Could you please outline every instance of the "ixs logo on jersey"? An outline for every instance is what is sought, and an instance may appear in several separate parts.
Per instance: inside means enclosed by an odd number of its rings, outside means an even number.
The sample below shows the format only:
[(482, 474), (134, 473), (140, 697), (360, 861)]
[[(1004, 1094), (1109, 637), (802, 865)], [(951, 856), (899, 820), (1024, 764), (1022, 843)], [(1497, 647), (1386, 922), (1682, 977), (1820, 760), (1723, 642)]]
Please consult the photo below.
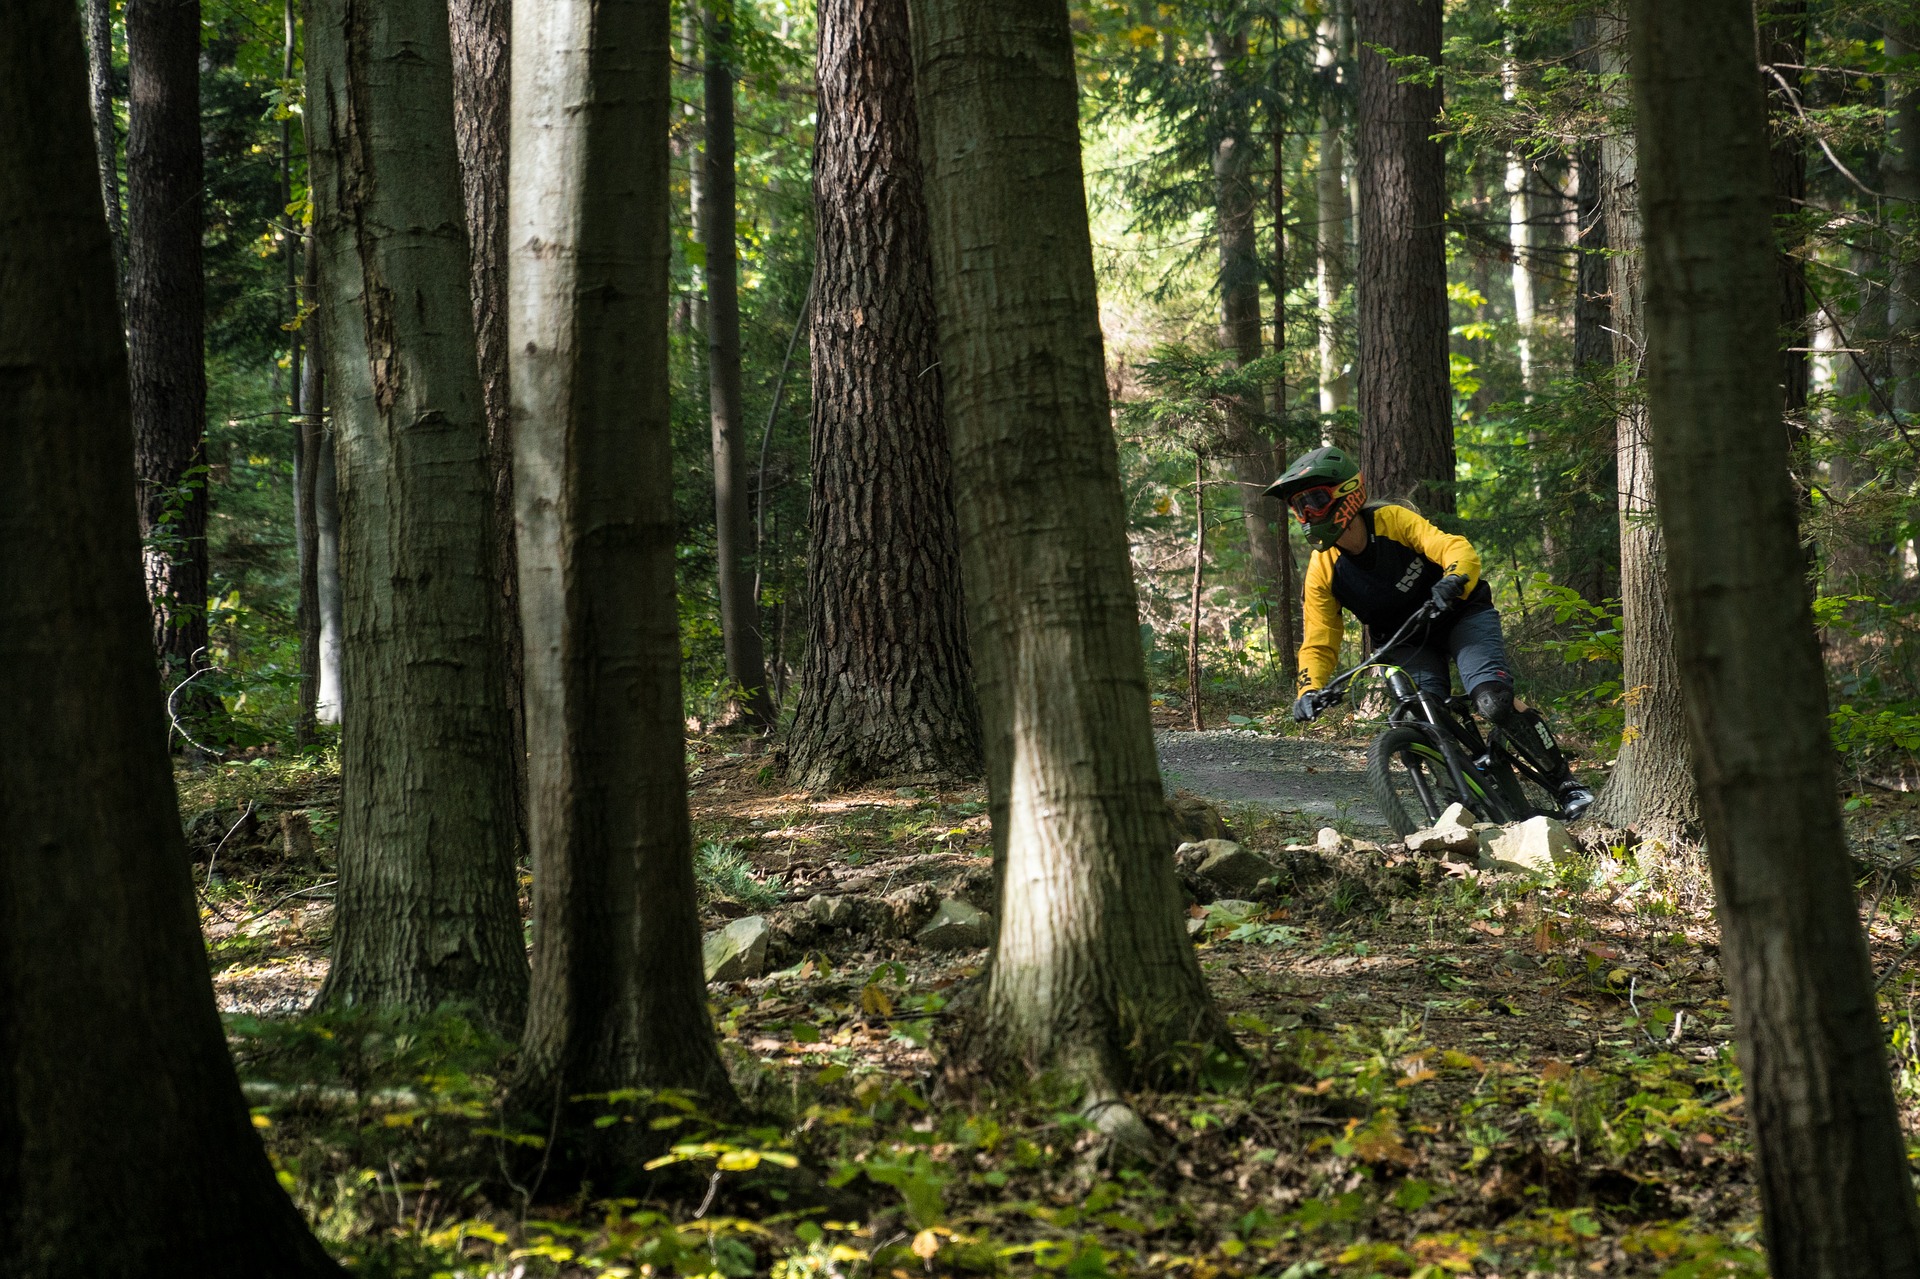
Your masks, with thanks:
[(1425, 562), (1416, 559), (1407, 569), (1396, 588), (1400, 593), (1407, 593), (1413, 590), (1422, 577), (1425, 567)]

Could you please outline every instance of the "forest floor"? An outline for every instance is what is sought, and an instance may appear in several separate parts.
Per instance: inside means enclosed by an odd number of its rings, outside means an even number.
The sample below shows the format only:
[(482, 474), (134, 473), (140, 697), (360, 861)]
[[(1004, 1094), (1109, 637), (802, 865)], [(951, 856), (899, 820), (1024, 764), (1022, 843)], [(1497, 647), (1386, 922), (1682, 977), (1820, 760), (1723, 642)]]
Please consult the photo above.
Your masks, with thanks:
[[(943, 1082), (951, 1001), (980, 970), (983, 950), (928, 950), (912, 934), (942, 897), (992, 904), (983, 794), (913, 782), (820, 798), (787, 790), (767, 756), (734, 738), (700, 737), (688, 749), (706, 927), (755, 913), (773, 924), (766, 975), (709, 987), (735, 1083), (763, 1119), (744, 1131), (686, 1118), (669, 1157), (702, 1176), (635, 1187), (613, 1202), (509, 1176), (516, 1148), (539, 1139), (505, 1130), (496, 1105), (508, 1049), (452, 1016), (404, 1025), (378, 1015), (297, 1017), (325, 973), (336, 780), (326, 766), (256, 761), (181, 776), (217, 990), (259, 1124), (290, 1188), (355, 1273), (403, 1276), (1101, 1274), (1334, 1276), (1761, 1275), (1750, 1158), (1705, 875), (1691, 855), (1625, 849), (1589, 832), (1586, 863), (1551, 884), (1413, 857), (1372, 829), (1357, 783), (1358, 741), (1161, 733), (1170, 781), (1215, 796), (1242, 842), (1283, 868), (1251, 905), (1212, 910), (1210, 886), (1185, 878), (1201, 964), (1247, 1058), (1205, 1071), (1190, 1090), (1134, 1098), (1164, 1141), (1154, 1160), (1112, 1163), (1065, 1093), (1050, 1083), (966, 1094)], [(1892, 964), (1920, 928), (1903, 870), (1907, 798), (1881, 795), (1854, 816), (1877, 963)], [(1883, 994), (1908, 1130), (1920, 1131), (1915, 975), (1906, 971)], [(778, 1180), (793, 1159), (842, 1189), (813, 1193)]]

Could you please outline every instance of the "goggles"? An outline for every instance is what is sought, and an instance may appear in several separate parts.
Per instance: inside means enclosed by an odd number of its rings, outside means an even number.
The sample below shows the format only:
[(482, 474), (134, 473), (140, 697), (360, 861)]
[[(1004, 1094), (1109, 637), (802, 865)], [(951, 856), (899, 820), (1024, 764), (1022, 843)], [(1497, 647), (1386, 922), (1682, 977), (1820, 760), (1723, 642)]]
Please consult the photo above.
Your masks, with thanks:
[(1288, 504), (1302, 524), (1317, 522), (1324, 519), (1340, 499), (1353, 490), (1354, 484), (1350, 481), (1340, 485), (1327, 484), (1297, 491), (1289, 497)]

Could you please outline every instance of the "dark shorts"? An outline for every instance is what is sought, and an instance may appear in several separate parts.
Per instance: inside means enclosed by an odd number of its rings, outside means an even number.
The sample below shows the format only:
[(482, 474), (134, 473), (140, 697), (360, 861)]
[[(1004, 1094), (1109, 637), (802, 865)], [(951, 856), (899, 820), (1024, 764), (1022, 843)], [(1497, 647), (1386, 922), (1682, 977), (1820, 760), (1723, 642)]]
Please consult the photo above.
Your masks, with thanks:
[(1463, 689), (1470, 694), (1483, 684), (1497, 682), (1511, 686), (1513, 682), (1497, 609), (1489, 604), (1461, 608), (1446, 628), (1435, 628), (1424, 640), (1404, 643), (1381, 655), (1384, 660), (1407, 671), (1421, 688), (1438, 698), (1446, 698), (1450, 689), (1449, 661), (1458, 668)]

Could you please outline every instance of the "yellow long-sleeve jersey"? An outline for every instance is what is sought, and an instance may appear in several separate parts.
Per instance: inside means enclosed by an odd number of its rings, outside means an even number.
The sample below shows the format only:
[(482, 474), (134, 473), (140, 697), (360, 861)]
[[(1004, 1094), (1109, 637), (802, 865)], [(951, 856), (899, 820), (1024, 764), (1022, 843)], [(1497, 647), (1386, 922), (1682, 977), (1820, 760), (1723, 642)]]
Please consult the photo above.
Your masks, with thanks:
[(1481, 579), (1481, 562), (1472, 544), (1463, 536), (1445, 533), (1414, 511), (1391, 503), (1365, 507), (1356, 518), (1365, 521), (1370, 534), (1366, 550), (1350, 554), (1336, 547), (1315, 552), (1306, 571), (1303, 606), (1303, 640), (1299, 652), (1299, 692), (1320, 688), (1337, 667), (1343, 629), (1341, 608), (1352, 611), (1380, 639), (1391, 633), (1431, 597), (1432, 586), (1446, 575), (1461, 574), (1468, 580), (1462, 599), (1468, 605), (1491, 604), (1491, 591)]

